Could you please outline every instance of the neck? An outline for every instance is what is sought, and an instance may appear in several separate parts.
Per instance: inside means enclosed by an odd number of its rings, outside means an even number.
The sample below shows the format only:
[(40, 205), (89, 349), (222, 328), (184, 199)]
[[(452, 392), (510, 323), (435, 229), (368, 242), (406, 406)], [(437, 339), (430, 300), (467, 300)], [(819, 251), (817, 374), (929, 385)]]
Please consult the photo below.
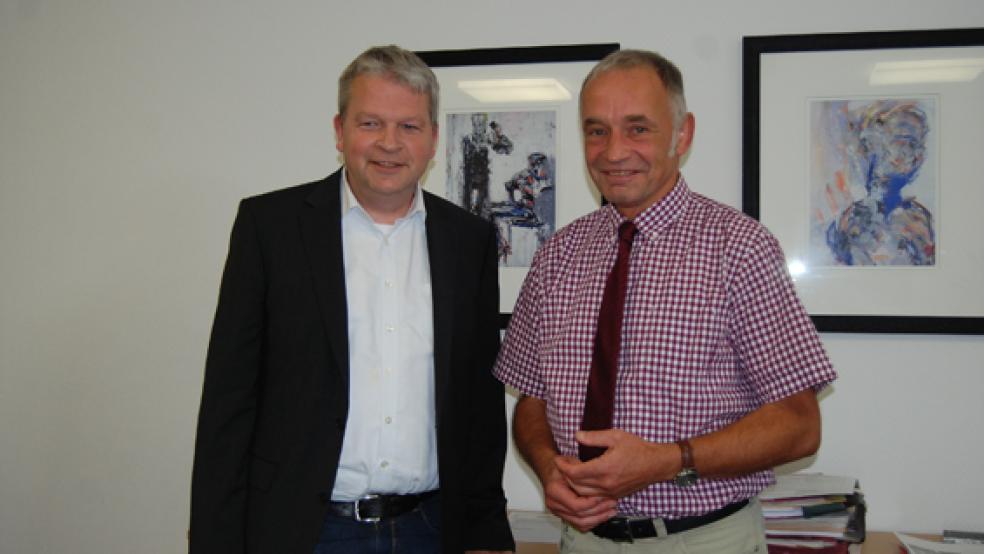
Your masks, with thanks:
[(372, 221), (379, 224), (390, 225), (408, 214), (413, 204), (416, 193), (416, 187), (410, 190), (409, 193), (395, 195), (376, 194), (366, 191), (358, 191), (352, 187), (349, 180), (349, 189), (361, 207), (369, 216)]
[(410, 197), (397, 202), (389, 203), (375, 202), (377, 203), (367, 203), (359, 199), (360, 204), (373, 221), (379, 224), (392, 225), (399, 219), (407, 215), (412, 204), (413, 198), (413, 194)]

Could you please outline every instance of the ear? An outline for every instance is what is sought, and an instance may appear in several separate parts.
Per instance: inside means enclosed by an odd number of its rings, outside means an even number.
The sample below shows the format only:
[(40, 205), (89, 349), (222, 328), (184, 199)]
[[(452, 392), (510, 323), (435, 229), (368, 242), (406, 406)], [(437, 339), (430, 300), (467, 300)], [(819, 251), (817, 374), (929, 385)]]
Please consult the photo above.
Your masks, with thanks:
[(438, 145), (439, 135), (439, 124), (432, 124), (432, 149), (431, 158), (433, 158), (436, 154), (437, 149)]
[(678, 131), (675, 151), (676, 157), (683, 157), (689, 150), (693, 140), (695, 129), (695, 119), (692, 113), (688, 112), (685, 116), (683, 121)]
[(343, 151), (342, 121), (342, 114), (336, 114), (333, 120), (333, 123), (335, 132), (336, 148), (339, 152)]

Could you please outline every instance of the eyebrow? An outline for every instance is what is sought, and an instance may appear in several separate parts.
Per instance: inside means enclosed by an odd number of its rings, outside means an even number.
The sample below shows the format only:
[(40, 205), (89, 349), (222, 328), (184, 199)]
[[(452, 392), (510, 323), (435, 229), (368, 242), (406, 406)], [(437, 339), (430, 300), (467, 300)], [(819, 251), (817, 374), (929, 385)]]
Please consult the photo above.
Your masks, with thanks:
[[(628, 123), (634, 123), (643, 122), (655, 125), (656, 123), (643, 114), (632, 114), (631, 115), (625, 116), (622, 121)], [(589, 117), (584, 119), (582, 125), (606, 125), (608, 124), (599, 119)]]
[[(380, 119), (390, 119), (389, 114), (385, 114), (377, 112), (365, 111), (360, 111), (358, 112), (353, 112), (352, 116), (357, 118), (364, 117)], [(408, 115), (404, 116), (393, 117), (392, 119), (400, 122), (414, 120), (425, 120), (429, 122), (430, 120), (429, 116)]]

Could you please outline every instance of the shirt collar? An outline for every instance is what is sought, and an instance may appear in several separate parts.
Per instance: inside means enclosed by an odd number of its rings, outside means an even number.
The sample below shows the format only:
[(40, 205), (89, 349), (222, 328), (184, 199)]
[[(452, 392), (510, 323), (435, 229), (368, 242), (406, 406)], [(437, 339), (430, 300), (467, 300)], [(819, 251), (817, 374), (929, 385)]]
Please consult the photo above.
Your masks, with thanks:
[[(341, 177), (341, 215), (344, 217), (356, 210), (371, 222), (373, 220), (361, 205), (352, 191), (346, 176), (346, 172), (343, 169)], [(426, 210), (421, 187), (420, 188), (419, 182), (415, 189), (414, 197), (411, 205), (407, 213), (402, 217), (396, 220), (395, 225), (414, 216), (419, 213), (424, 219), (426, 216)]]
[[(668, 194), (638, 215), (633, 221), (640, 233), (653, 238), (664, 230), (685, 212), (691, 193), (681, 172), (674, 186)], [(607, 218), (611, 226), (611, 233), (615, 235), (621, 223), (627, 220), (610, 204), (605, 206)]]

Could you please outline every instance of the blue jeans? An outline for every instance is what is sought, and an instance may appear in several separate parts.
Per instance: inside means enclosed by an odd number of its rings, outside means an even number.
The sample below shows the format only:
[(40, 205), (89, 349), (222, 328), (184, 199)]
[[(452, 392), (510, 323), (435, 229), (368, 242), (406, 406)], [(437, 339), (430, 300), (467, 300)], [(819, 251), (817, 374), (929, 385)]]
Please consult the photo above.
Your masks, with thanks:
[(438, 494), (422, 502), (413, 510), (394, 518), (390, 518), (377, 523), (363, 523), (350, 518), (328, 515), (313, 554), (434, 554), (441, 551), (440, 500)]

